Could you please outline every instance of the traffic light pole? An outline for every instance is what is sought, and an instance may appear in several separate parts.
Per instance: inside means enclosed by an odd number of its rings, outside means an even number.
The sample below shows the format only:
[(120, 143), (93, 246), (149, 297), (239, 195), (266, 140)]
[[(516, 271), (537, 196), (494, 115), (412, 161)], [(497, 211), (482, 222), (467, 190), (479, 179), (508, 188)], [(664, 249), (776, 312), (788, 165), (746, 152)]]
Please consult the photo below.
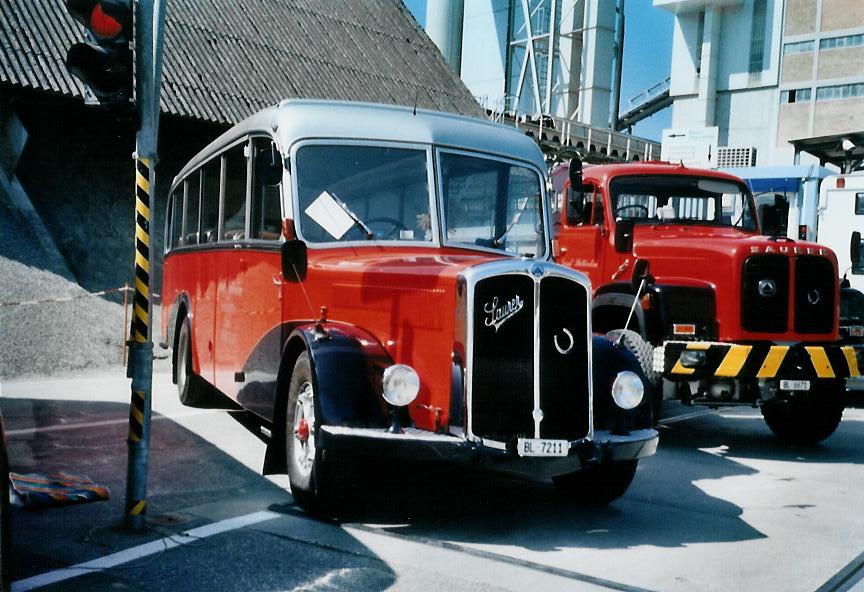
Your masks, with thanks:
[(153, 344), (151, 326), (152, 305), (150, 287), (153, 258), (150, 229), (154, 210), (155, 166), (157, 154), (162, 55), (165, 8), (163, 0), (135, 0), (135, 85), (136, 103), (140, 119), (140, 127), (136, 136), (135, 169), (136, 184), (135, 199), (135, 275), (128, 375), (132, 380), (129, 429), (127, 441), (128, 457), (125, 514), (125, 525), (132, 530), (141, 530), (145, 524), (148, 458), (149, 454), (152, 384)]

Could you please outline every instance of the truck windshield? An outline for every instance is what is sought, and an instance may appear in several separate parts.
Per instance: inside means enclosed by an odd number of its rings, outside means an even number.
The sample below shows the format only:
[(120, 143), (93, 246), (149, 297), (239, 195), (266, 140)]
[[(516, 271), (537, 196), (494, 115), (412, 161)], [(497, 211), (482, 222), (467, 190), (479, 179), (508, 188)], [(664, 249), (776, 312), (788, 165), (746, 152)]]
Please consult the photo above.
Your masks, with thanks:
[(296, 156), (296, 161), (301, 237), (310, 242), (339, 242), (373, 240), (387, 240), (431, 242), (433, 236), (431, 223), (428, 172), (427, 174), (428, 151), (424, 149), (378, 146), (316, 144), (299, 147)]
[(447, 243), (495, 249), (518, 255), (545, 255), (545, 238), (542, 209), (541, 177), (532, 169), (500, 160), (461, 153), (440, 152), (440, 163), (442, 190), (444, 239)]
[(732, 181), (705, 177), (659, 175), (655, 176), (635, 176), (614, 178), (610, 184), (611, 205), (615, 218), (631, 219), (638, 224), (695, 224), (733, 227), (752, 231), (756, 229), (755, 218), (750, 195), (743, 185)]

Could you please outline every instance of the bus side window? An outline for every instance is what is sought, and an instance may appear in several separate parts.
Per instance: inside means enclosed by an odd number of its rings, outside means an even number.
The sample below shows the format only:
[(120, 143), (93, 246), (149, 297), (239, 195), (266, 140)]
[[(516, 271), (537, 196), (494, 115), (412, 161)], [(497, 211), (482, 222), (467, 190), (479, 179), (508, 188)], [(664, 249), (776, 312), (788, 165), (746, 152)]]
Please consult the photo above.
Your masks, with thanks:
[(184, 189), (184, 184), (180, 184), (171, 194), (169, 229), (168, 234), (169, 240), (168, 249), (175, 248), (182, 245), (183, 229)]
[(253, 151), (251, 219), (250, 237), (254, 239), (273, 240), (279, 240), (281, 231), (281, 189), (282, 158), (274, 143), (269, 138), (257, 137), (252, 140)]
[(219, 204), (219, 193), (221, 170), (221, 158), (217, 157), (205, 164), (202, 170), (203, 176), (201, 202), (201, 232), (199, 243), (203, 244), (217, 241)]
[(246, 196), (247, 162), (244, 152), (246, 144), (242, 143), (228, 150), (224, 155), (225, 169), (225, 180), (223, 202), (223, 217), (222, 240), (234, 241), (244, 239), (246, 227)]
[(187, 177), (185, 182), (184, 219), (184, 237), (182, 241), (182, 245), (195, 245), (199, 243), (200, 221), (200, 189), (201, 185), (200, 181), (201, 171), (196, 171)]

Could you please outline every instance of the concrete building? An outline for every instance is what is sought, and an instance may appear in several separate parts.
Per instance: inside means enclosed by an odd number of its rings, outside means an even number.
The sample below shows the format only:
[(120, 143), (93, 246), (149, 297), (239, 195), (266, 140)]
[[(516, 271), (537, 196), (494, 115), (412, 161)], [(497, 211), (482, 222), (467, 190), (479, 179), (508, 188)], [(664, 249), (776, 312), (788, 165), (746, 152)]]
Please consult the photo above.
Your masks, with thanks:
[(531, 116), (551, 115), (597, 126), (608, 126), (614, 83), (613, 68), (608, 67), (615, 61), (616, 5), (615, 0), (435, 0), (427, 3), (426, 30), (447, 60), (482, 104), (492, 111), (515, 112)]
[[(675, 13), (670, 90), (673, 103), (672, 128), (664, 136), (664, 146), (689, 132), (703, 132), (710, 154), (705, 165), (724, 167), (820, 162), (837, 164), (859, 155), (857, 149), (847, 150), (840, 148), (843, 138), (855, 143), (864, 126), (864, 2), (857, 0), (653, 0), (654, 6)], [(698, 151), (697, 159), (709, 156)]]
[(623, 0), (428, 0), (425, 30), (478, 101), (492, 117), (515, 122), (537, 138), (551, 159), (556, 148), (572, 146), (597, 159), (637, 159), (656, 158), (656, 144), (618, 132), (618, 105), (620, 101), (621, 54), (623, 39)]

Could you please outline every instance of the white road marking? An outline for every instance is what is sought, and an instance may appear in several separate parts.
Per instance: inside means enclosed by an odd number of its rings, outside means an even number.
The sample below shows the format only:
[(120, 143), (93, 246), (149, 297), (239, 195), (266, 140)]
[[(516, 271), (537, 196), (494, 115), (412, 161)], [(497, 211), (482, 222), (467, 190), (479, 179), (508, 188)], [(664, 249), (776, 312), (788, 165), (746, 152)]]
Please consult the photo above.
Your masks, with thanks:
[(265, 510), (220, 521), (144, 544), (97, 559), (12, 582), (10, 592), (24, 592), (91, 573), (102, 571), (176, 547), (197, 541), (201, 539), (283, 516), (283, 515)]
[[(129, 418), (122, 419), (108, 420), (93, 422), (86, 422), (76, 423), (10, 430), (5, 431), (7, 436), (30, 435), (38, 433), (100, 427), (123, 424), (129, 424)], [(160, 414), (151, 416), (151, 420), (178, 419), (203, 415), (208, 414), (215, 414), (222, 413), (221, 411), (205, 412), (195, 411), (197, 412), (180, 413), (168, 415), (164, 415)]]
[(661, 426), (697, 418), (707, 415), (719, 413), (719, 409), (704, 409), (681, 415), (662, 419), (658, 422)]

